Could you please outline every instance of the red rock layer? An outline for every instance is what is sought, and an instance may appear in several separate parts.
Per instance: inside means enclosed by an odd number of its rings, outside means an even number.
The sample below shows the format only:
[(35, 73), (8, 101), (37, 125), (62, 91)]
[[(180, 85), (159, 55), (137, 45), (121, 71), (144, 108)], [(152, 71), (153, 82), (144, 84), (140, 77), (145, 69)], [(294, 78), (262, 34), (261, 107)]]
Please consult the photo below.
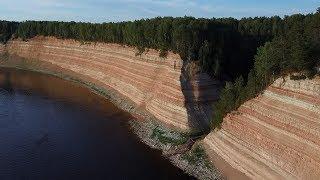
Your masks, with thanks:
[(15, 54), (22, 57), (30, 59), (36, 59), (54, 64), (68, 70), (85, 75), (100, 82), (122, 94), (137, 104), (138, 107), (143, 107), (158, 119), (163, 122), (179, 129), (186, 130), (193, 126), (206, 126), (211, 116), (210, 112), (212, 103), (217, 97), (217, 89), (216, 82), (212, 81), (207, 74), (201, 74), (192, 80), (186, 80), (181, 76), (182, 66), (182, 59), (176, 54), (170, 53), (166, 59), (160, 58), (157, 51), (151, 50), (141, 56), (135, 57), (136, 50), (130, 47), (113, 44), (99, 43), (93, 44), (82, 44), (79, 42), (71, 40), (62, 40), (54, 38), (36, 37), (26, 42), (18, 40), (9, 41), (5, 49), (11, 54)]
[(205, 139), (204, 142), (208, 152), (214, 152), (235, 169), (243, 173), (248, 177), (252, 179), (319, 179), (320, 175), (320, 77), (310, 80), (303, 80), (295, 81), (288, 79), (279, 79), (272, 85), (260, 96), (245, 103), (235, 112), (230, 114), (225, 118), (221, 129), (208, 135)]

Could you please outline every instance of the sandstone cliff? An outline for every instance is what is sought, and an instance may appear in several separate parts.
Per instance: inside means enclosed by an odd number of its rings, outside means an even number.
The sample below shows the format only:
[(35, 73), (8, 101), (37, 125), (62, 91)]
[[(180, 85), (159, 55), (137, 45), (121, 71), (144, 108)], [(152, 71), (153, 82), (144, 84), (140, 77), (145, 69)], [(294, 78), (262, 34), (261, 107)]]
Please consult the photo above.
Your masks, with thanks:
[(252, 179), (319, 179), (320, 175), (320, 78), (318, 77), (312, 80), (305, 80), (293, 81), (288, 78), (276, 80), (274, 84), (267, 88), (262, 95), (243, 104), (237, 111), (230, 114), (225, 118), (221, 129), (211, 133), (205, 138), (204, 143), (213, 161), (217, 161), (217, 158), (221, 158), (225, 164), (220, 166), (222, 169), (226, 167), (233, 168), (243, 175)]
[(217, 86), (218, 82), (213, 81), (209, 76), (203, 73), (189, 80), (182, 75), (183, 63), (179, 55), (171, 53), (164, 59), (159, 57), (159, 53), (154, 50), (150, 50), (140, 56), (136, 56), (136, 49), (129, 47), (115, 44), (97, 43), (85, 44), (72, 40), (64, 40), (47, 37), (37, 37), (26, 41), (16, 40), (12, 40), (8, 42), (4, 50), (10, 54), (14, 54), (29, 59), (35, 59), (51, 63), (65, 69), (87, 76), (96, 81), (104, 84), (107, 88), (111, 88), (135, 103), (137, 107), (146, 109), (151, 114), (164, 123), (173, 127), (183, 130), (190, 130), (190, 127), (195, 128), (203, 128), (207, 127), (211, 114), (211, 103), (217, 99)]

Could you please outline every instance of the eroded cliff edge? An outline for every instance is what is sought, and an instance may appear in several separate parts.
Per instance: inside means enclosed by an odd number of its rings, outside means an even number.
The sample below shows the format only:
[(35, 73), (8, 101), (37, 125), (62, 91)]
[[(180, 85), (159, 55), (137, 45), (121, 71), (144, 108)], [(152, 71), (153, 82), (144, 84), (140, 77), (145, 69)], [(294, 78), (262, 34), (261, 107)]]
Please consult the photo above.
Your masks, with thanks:
[(10, 40), (6, 45), (0, 48), (2, 52), (17, 55), (24, 58), (44, 61), (86, 76), (103, 84), (107, 87), (113, 89), (122, 95), (134, 102), (138, 108), (143, 108), (157, 119), (171, 127), (186, 131), (193, 129), (204, 129), (208, 127), (211, 116), (211, 105), (217, 98), (217, 85), (219, 82), (212, 80), (207, 74), (203, 73), (199, 74), (191, 79), (186, 78), (183, 74), (183, 62), (178, 54), (169, 53), (166, 59), (160, 58), (158, 52), (154, 50), (150, 50), (140, 56), (136, 56), (137, 49), (131, 47), (114, 44), (98, 43), (87, 44), (72, 40), (64, 40), (51, 37), (36, 37), (27, 41), (17, 40)]
[[(217, 161), (217, 156), (223, 160), (225, 164), (220, 165), (219, 169), (232, 168), (240, 172), (236, 176), (243, 176), (252, 179), (319, 179), (320, 175), (320, 76), (313, 79), (299, 80), (292, 80), (288, 77), (278, 79), (261, 94), (256, 98), (246, 102), (236, 111), (230, 114), (225, 118), (221, 129), (211, 133), (203, 140), (209, 155), (213, 161)], [(234, 176), (224, 172), (230, 176)]]

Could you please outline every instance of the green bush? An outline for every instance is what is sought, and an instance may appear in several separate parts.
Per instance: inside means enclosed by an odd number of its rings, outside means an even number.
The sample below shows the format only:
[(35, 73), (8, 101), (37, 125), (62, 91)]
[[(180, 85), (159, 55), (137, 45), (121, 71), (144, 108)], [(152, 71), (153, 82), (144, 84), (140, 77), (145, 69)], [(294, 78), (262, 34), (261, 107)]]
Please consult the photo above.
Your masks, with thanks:
[(210, 169), (211, 168), (212, 168), (211, 164), (208, 160), (207, 154), (206, 153), (204, 149), (200, 145), (196, 145), (191, 151), (186, 153), (182, 155), (182, 159), (186, 160), (187, 161), (191, 164), (193, 165), (197, 165), (203, 162), (204, 162), (205, 166)]
[(149, 137), (152, 139), (156, 139), (163, 144), (168, 144), (179, 145), (187, 142), (187, 137), (181, 135), (177, 138), (178, 137), (174, 138), (170, 136), (170, 133), (168, 133), (162, 129), (158, 127), (155, 127), (152, 132), (151, 136)]
[(293, 80), (304, 80), (308, 77), (305, 75), (290, 75), (290, 79)]

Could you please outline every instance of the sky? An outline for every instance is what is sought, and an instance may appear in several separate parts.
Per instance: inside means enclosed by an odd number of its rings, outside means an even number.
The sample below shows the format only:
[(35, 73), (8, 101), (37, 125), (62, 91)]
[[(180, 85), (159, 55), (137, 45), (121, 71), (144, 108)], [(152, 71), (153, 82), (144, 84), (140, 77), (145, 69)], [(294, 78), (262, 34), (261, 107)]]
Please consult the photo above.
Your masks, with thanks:
[(189, 16), (210, 18), (214, 17), (218, 18), (223, 17), (233, 17), (239, 19), (243, 17), (268, 16), (272, 16), (277, 15), (281, 16), (299, 13), (305, 14), (314, 12), (320, 5), (320, 0), (0, 0), (0, 20), (7, 20), (21, 21), (28, 20), (47, 20), (70, 21), (95, 22), (113, 22), (126, 21), (145, 18), (150, 18), (160, 16)]

